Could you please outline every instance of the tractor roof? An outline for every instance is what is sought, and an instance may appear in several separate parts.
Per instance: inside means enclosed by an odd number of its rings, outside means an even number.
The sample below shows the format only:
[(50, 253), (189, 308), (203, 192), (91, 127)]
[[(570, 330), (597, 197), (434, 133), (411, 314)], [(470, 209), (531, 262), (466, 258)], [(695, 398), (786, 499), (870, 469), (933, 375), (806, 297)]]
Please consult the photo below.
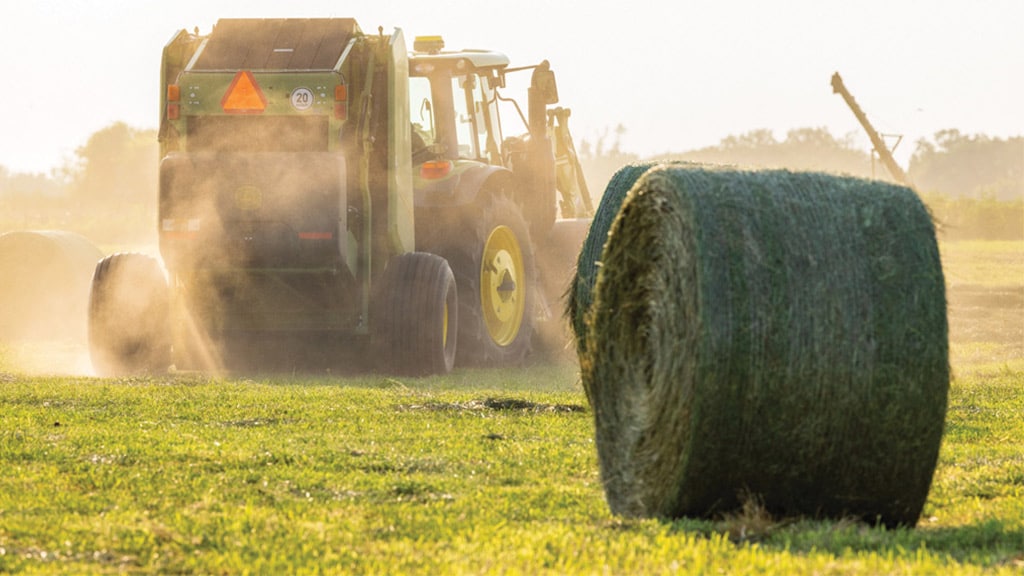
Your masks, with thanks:
[(332, 18), (316, 19), (221, 19), (217, 23), (190, 69), (206, 71), (231, 70), (284, 70), (289, 71), (330, 70), (335, 68), (351, 38), (362, 33), (354, 19)]
[(411, 63), (428, 63), (440, 67), (454, 67), (460, 61), (467, 61), (474, 69), (486, 69), (490, 68), (499, 69), (506, 68), (510, 62), (508, 57), (504, 54), (496, 52), (483, 50), (464, 50), (450, 52), (426, 53), (414, 52), (411, 57)]

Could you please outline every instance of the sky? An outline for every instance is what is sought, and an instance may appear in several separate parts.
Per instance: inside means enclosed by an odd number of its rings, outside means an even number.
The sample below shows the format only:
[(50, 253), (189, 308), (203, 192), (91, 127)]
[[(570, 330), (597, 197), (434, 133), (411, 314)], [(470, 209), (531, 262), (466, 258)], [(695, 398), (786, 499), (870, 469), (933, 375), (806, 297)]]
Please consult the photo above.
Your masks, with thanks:
[(608, 135), (610, 145), (617, 125), (624, 126), (620, 148), (644, 156), (713, 146), (723, 138), (757, 129), (771, 129), (780, 140), (794, 128), (823, 127), (839, 138), (851, 134), (855, 145), (868, 151), (870, 142), (840, 97), (831, 93), (830, 76), (837, 71), (879, 132), (904, 135), (895, 157), (905, 167), (916, 142), (946, 128), (1003, 138), (1024, 135), (1024, 0), (638, 0), (613, 2), (605, 0), (377, 0), (361, 2), (330, 0), (174, 0), (38, 0), (0, 2), (0, 20), (6, 29), (0, 37), (0, 165), (12, 172), (48, 172), (71, 160), (91, 134), (118, 120), (139, 128), (155, 128), (158, 121), (159, 69), (162, 47), (177, 30), (197, 28), (205, 34), (220, 17), (355, 17), (364, 31), (402, 29), (409, 40), (416, 35), (443, 34), (448, 48), (485, 48), (507, 53), (514, 67), (549, 60), (557, 75), (561, 106), (572, 108), (571, 127), (578, 144)]

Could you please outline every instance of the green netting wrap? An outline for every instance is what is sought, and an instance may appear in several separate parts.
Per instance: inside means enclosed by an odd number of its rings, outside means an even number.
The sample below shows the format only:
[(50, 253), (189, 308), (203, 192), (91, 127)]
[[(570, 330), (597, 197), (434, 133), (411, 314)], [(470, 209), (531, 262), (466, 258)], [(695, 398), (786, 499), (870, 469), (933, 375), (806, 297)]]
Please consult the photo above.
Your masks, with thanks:
[(578, 351), (582, 351), (585, 342), (584, 317), (592, 302), (592, 290), (597, 277), (600, 256), (612, 224), (629, 191), (640, 177), (648, 170), (659, 164), (653, 163), (626, 165), (615, 173), (606, 187), (581, 250), (576, 269), (568, 295), (568, 314), (577, 342)]
[(651, 516), (707, 516), (738, 507), (744, 495), (756, 496), (775, 514), (835, 517), (854, 516), (891, 525), (915, 525), (927, 495), (940, 447), (949, 381), (948, 346), (944, 282), (932, 220), (917, 196), (907, 188), (857, 179), (781, 171), (751, 172), (676, 165), (649, 169), (632, 187), (608, 234), (585, 326), (585, 343), (580, 359), (583, 384), (594, 410), (599, 463), (608, 501), (615, 514)]

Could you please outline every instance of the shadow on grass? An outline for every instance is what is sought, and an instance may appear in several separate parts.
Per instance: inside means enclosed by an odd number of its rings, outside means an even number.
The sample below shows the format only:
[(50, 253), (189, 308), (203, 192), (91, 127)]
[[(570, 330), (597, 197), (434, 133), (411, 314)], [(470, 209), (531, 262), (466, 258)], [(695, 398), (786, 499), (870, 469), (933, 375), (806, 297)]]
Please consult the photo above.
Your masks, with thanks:
[(1004, 565), (1024, 568), (1024, 530), (1015, 524), (1008, 527), (1004, 521), (991, 519), (972, 524), (954, 527), (931, 527), (926, 525), (915, 528), (888, 529), (880, 526), (876, 527), (856, 520), (839, 520), (835, 521), (802, 519), (774, 521), (745, 515), (716, 521), (683, 519), (670, 522), (674, 531), (696, 532), (709, 536), (724, 534), (738, 546), (756, 542), (762, 549), (797, 554), (825, 553), (838, 556), (862, 553), (868, 553), (914, 561), (922, 550), (934, 555), (943, 555), (962, 563), (988, 567)]
[(440, 402), (432, 401), (421, 404), (405, 405), (399, 405), (399, 409), (405, 411), (447, 412), (452, 411), (481, 411), (488, 410), (501, 412), (544, 413), (563, 413), (584, 412), (588, 409), (580, 404), (562, 404), (539, 403), (517, 398), (487, 398), (482, 400), (472, 400), (465, 402)]
[(975, 524), (955, 527), (904, 529), (888, 530), (860, 525), (852, 525), (836, 530), (834, 525), (820, 523), (817, 529), (795, 532), (776, 538), (771, 538), (765, 545), (785, 547), (794, 552), (827, 551), (839, 555), (847, 550), (855, 552), (871, 552), (899, 557), (912, 558), (921, 550), (945, 555), (964, 563), (987, 565), (995, 565), (1008, 563), (1024, 566), (1024, 532), (1019, 528), (1007, 528), (1003, 522), (998, 520), (988, 520)]

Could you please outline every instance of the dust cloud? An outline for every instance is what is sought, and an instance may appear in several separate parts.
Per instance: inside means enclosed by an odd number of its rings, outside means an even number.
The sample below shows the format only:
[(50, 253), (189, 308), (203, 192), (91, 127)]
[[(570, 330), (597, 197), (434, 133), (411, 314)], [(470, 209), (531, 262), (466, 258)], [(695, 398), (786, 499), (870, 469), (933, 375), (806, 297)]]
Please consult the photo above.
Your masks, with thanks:
[[(309, 345), (322, 344), (342, 327), (357, 327), (363, 309), (357, 295), (357, 263), (373, 257), (356, 241), (372, 231), (375, 247), (387, 240), (385, 197), (374, 197), (372, 212), (357, 191), (359, 166), (346, 166), (342, 154), (329, 150), (326, 118), (297, 117), (257, 118), (211, 117), (191, 125), (188, 156), (171, 152), (162, 165), (161, 252), (173, 283), (177, 368), (208, 372), (263, 367), (275, 370), (303, 369), (298, 360)], [(386, 190), (383, 176), (371, 176), (371, 189)], [(318, 341), (309, 341), (304, 334), (323, 333)]]
[(538, 315), (539, 322), (536, 327), (538, 340), (535, 344), (535, 352), (543, 359), (575, 362), (575, 346), (569, 322), (565, 314), (567, 297), (576, 269), (579, 254), (590, 227), (591, 219), (557, 219), (554, 227), (544, 242), (535, 243), (535, 252), (539, 282), (539, 290), (543, 299)]
[(14, 369), (31, 373), (86, 375), (91, 373), (86, 338), (88, 300), (93, 268), (103, 254), (85, 238), (72, 233), (55, 231), (19, 231), (0, 235), (0, 344), (0, 370)]

